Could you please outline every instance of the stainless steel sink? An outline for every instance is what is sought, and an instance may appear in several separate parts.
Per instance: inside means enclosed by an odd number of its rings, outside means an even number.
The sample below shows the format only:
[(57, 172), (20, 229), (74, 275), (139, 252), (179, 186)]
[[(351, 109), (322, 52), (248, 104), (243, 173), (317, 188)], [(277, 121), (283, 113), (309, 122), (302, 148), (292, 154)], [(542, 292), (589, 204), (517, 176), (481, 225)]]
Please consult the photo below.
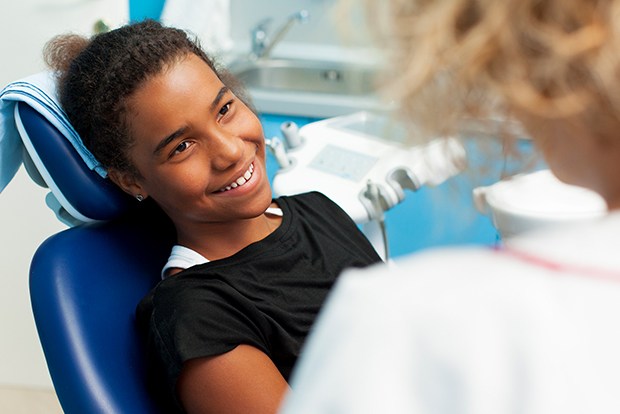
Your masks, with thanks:
[(374, 92), (372, 87), (375, 71), (369, 67), (346, 65), (326, 62), (294, 60), (271, 59), (267, 60), (248, 61), (244, 64), (239, 64), (235, 67), (231, 68), (238, 78), (250, 89), (261, 89), (347, 95), (366, 95)]
[(379, 107), (374, 88), (376, 68), (368, 65), (339, 63), (323, 61), (288, 59), (262, 59), (254, 60), (245, 59), (232, 62), (229, 66), (230, 71), (245, 85), (259, 112), (318, 117), (331, 117), (363, 110), (373, 110)]

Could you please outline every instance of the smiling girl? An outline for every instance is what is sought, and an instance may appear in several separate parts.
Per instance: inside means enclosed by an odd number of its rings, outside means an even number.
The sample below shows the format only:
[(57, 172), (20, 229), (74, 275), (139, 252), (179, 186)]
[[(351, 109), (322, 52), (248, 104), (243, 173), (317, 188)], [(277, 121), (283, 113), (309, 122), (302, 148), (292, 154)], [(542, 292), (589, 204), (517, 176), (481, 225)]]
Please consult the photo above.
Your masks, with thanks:
[(151, 367), (164, 386), (175, 411), (200, 412), (275, 412), (288, 385), (287, 381), (304, 340), (325, 297), (340, 272), (348, 267), (363, 267), (381, 260), (352, 220), (338, 206), (317, 192), (273, 200), (265, 168), (265, 145), (262, 127), (256, 115), (246, 104), (233, 78), (219, 69), (186, 33), (148, 20), (96, 36), (89, 40), (71, 35), (57, 37), (46, 46), (47, 61), (58, 73), (59, 96), (66, 113), (87, 147), (107, 169), (111, 180), (138, 200), (156, 204), (172, 220), (178, 237), (160, 282), (138, 306), (138, 322), (147, 339)]

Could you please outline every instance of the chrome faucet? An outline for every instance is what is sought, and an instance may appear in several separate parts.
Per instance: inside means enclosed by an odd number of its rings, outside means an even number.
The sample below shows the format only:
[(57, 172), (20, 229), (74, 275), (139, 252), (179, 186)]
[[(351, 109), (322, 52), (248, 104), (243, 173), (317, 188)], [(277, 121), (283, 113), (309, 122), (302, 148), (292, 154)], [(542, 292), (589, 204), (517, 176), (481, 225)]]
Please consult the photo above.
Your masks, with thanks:
[(255, 27), (251, 29), (251, 58), (257, 59), (269, 57), (273, 49), (282, 39), (296, 22), (305, 23), (309, 20), (309, 12), (304, 9), (292, 14), (276, 32), (274, 35), (270, 37), (267, 32), (272, 19), (268, 18), (260, 21)]

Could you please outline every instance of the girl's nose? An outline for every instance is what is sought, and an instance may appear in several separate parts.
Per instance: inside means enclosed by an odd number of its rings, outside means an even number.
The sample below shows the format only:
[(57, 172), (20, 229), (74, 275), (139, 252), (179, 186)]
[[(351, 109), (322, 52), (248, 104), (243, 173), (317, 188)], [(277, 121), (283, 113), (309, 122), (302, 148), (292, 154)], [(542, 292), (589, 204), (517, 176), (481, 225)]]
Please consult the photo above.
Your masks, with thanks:
[(219, 170), (225, 170), (235, 164), (242, 159), (244, 150), (244, 141), (236, 135), (230, 134), (223, 131), (212, 135), (210, 148), (212, 167)]

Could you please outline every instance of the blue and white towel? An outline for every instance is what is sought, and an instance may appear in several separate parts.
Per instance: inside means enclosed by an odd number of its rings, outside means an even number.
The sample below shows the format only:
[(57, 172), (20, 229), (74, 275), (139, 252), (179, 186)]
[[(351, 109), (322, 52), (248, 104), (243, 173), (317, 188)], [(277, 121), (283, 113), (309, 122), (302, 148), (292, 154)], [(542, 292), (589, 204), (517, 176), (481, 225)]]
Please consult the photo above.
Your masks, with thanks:
[(8, 84), (0, 93), (0, 193), (15, 175), (22, 162), (23, 146), (19, 133), (16, 127), (14, 116), (15, 102), (25, 102), (40, 113), (56, 127), (76, 149), (88, 167), (98, 173), (103, 177), (107, 175), (106, 171), (90, 152), (84, 146), (79, 136), (68, 120), (58, 101), (55, 84), (55, 78), (53, 72), (45, 71)]

